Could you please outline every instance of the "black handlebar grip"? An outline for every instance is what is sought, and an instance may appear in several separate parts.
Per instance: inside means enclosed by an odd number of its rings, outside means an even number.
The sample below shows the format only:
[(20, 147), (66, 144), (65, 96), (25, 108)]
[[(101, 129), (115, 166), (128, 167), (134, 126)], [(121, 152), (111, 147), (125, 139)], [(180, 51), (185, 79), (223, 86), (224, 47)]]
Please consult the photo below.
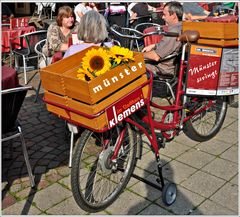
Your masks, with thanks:
[(165, 33), (161, 33), (165, 36), (174, 37), (178, 37), (179, 35), (179, 33), (173, 32), (163, 32)]

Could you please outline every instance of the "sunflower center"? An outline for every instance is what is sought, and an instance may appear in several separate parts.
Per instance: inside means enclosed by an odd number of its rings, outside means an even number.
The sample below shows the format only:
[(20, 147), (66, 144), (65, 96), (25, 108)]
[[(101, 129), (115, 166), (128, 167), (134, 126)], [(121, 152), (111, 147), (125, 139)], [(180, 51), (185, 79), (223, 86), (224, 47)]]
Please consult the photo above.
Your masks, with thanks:
[(104, 66), (104, 59), (102, 57), (98, 56), (93, 56), (95, 57), (92, 57), (89, 64), (90, 64), (90, 66), (94, 71), (97, 70), (97, 71), (103, 68)]

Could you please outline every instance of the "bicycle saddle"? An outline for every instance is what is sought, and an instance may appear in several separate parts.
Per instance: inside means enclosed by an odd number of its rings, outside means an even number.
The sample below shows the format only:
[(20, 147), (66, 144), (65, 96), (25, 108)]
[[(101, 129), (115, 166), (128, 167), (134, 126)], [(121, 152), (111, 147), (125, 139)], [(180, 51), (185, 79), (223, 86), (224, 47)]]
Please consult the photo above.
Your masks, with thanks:
[(185, 42), (195, 42), (199, 39), (200, 35), (198, 31), (192, 30), (187, 30), (183, 32), (177, 39), (178, 41)]

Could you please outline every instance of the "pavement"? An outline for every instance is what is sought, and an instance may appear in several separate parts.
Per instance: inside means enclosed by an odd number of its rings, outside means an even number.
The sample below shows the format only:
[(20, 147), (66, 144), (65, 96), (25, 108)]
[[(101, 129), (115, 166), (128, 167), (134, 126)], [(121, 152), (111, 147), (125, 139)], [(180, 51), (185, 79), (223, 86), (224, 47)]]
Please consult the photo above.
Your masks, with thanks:
[[(165, 178), (177, 184), (178, 195), (174, 204), (167, 207), (163, 206), (161, 192), (137, 179), (131, 178), (125, 190), (113, 204), (104, 210), (94, 214), (101, 215), (214, 215), (239, 215), (238, 202), (238, 145), (238, 95), (234, 103), (230, 105), (221, 131), (212, 139), (206, 142), (196, 142), (190, 139), (182, 133), (166, 145), (165, 149), (160, 149), (160, 156), (164, 165), (163, 172)], [(35, 91), (29, 91), (19, 115), (30, 159), (30, 163), (35, 177), (36, 189), (31, 189), (19, 139), (13, 140), (9, 143), (2, 143), (2, 215), (86, 215), (91, 214), (80, 209), (74, 200), (71, 190), (70, 175), (71, 170), (68, 166), (69, 150), (69, 139), (66, 135), (64, 121), (48, 112), (45, 105), (41, 100), (42, 94), (42, 89), (38, 102), (34, 103)], [(154, 155), (149, 148), (149, 142), (145, 137), (142, 160), (138, 160), (134, 173), (152, 182), (156, 181), (156, 165)], [(36, 88), (39, 80), (38, 73), (30, 83)], [(23, 74), (19, 74), (21, 83)]]

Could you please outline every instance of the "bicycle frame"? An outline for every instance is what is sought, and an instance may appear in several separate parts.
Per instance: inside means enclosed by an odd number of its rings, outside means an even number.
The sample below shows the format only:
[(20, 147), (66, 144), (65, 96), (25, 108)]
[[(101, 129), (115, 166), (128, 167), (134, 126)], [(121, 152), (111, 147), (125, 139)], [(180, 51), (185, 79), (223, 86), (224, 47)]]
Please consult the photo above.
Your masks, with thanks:
[[(150, 143), (154, 150), (157, 161), (159, 161), (159, 149), (157, 141), (157, 137), (154, 129), (159, 129), (160, 131), (175, 130), (179, 130), (183, 128), (183, 124), (190, 119), (195, 115), (200, 113), (212, 106), (212, 102), (210, 102), (206, 105), (200, 109), (194, 111), (188, 116), (185, 115), (184, 106), (185, 100), (184, 96), (182, 101), (181, 97), (185, 94), (183, 83), (184, 76), (185, 70), (187, 66), (187, 63), (185, 59), (185, 52), (188, 45), (186, 42), (183, 46), (179, 72), (178, 75), (178, 79), (175, 97), (175, 101), (172, 105), (162, 106), (155, 103), (151, 101), (152, 88), (153, 84), (153, 73), (150, 72), (150, 87), (146, 101), (147, 115), (140, 119), (146, 124), (148, 124), (151, 131), (152, 137), (144, 127), (132, 119), (131, 116), (126, 118), (125, 121), (135, 126), (141, 130), (148, 138)], [(172, 123), (165, 123), (162, 121), (155, 121), (151, 116), (151, 106), (156, 108), (160, 110), (164, 110), (168, 112), (173, 112), (173, 119)], [(116, 158), (122, 141), (120, 139), (117, 144), (113, 155), (112, 160)], [(121, 135), (120, 138), (124, 138)], [(180, 115), (180, 110), (181, 112), (182, 115)]]

